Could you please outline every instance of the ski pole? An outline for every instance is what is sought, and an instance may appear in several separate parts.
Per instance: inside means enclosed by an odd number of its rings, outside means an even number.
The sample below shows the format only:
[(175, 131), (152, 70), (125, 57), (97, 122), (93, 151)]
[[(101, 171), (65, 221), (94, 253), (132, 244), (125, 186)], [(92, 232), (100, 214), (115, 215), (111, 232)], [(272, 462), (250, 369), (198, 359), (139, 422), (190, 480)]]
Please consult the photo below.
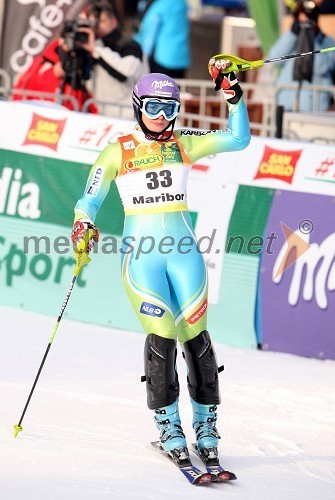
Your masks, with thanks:
[(78, 257), (73, 277), (64, 300), (62, 304), (61, 309), (54, 327), (48, 344), (46, 350), (39, 368), (29, 395), (18, 424), (14, 425), (14, 437), (17, 437), (18, 433), (23, 430), (22, 423), (24, 417), (35, 389), (37, 383), (43, 367), (51, 347), (52, 343), (54, 339), (61, 320), (70, 298), (73, 289), (78, 276), (81, 270), (81, 268), (91, 260), (85, 250), (87, 244), (87, 240), (90, 236), (90, 231), (88, 231), (84, 239), (79, 243), (76, 251), (78, 252)]
[(270, 59), (250, 61), (243, 59), (239, 57), (228, 54), (220, 54), (214, 55), (211, 59), (219, 60), (222, 59), (226, 60), (230, 60), (232, 64), (228, 66), (225, 70), (219, 71), (222, 73), (228, 73), (232, 71), (237, 72), (241, 71), (245, 71), (262, 67), (265, 63), (274, 63), (291, 59), (315, 55), (315, 54), (324, 53), (332, 51), (335, 51), (335, 46), (331, 47), (302, 53), (297, 53), (274, 58)]

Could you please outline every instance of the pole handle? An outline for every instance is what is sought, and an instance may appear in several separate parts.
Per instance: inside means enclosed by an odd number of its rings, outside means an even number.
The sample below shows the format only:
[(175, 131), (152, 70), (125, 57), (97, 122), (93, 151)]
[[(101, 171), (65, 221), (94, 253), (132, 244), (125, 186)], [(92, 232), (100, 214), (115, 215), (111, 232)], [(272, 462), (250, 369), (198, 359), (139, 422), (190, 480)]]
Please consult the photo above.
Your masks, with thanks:
[(262, 60), (248, 61), (237, 56), (232, 55), (228, 54), (218, 54), (211, 57), (211, 59), (219, 60), (223, 59), (224, 60), (230, 60), (232, 64), (228, 66), (225, 70), (219, 71), (223, 74), (226, 74), (232, 72), (230, 71), (239, 72), (262, 67), (264, 65), (264, 61)]
[(335, 51), (335, 46), (302, 53), (291, 54), (270, 59), (250, 61), (241, 58), (230, 54), (220, 54), (214, 55), (211, 59), (219, 60), (221, 59), (226, 60), (230, 60), (232, 64), (224, 70), (220, 70), (221, 74), (226, 74), (232, 71), (237, 72), (241, 71), (245, 71), (262, 67), (266, 63), (274, 63), (284, 61), (289, 59), (293, 59), (303, 57), (309, 55), (313, 56), (320, 53), (324, 53), (332, 51)]
[(74, 271), (74, 275), (77, 276), (80, 274), (82, 267), (90, 262), (91, 260), (86, 250), (89, 242), (93, 237), (95, 233), (94, 229), (89, 229), (86, 233), (84, 238), (79, 241), (75, 249), (74, 250), (76, 262), (75, 270)]
[(15, 430), (14, 435), (15, 439), (17, 437), (18, 433), (22, 431), (23, 430), (22, 426), (21, 426), (17, 424), (18, 425), (14, 425), (14, 430)]

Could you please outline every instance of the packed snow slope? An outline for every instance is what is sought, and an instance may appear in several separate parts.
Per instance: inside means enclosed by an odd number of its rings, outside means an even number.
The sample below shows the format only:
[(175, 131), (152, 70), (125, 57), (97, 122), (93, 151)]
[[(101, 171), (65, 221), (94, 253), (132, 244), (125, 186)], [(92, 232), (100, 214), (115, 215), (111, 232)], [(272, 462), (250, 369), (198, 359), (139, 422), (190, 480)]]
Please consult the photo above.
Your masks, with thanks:
[[(0, 307), (1, 323), (0, 380), (0, 488), (2, 500), (30, 499), (35, 500), (101, 500), (105, 499), (150, 500), (192, 499), (259, 500), (335, 500), (335, 362), (302, 358), (280, 353), (239, 350), (216, 344), (218, 362), (226, 366), (221, 376), (222, 403), (219, 408), (218, 428), (221, 434), (220, 455), (223, 466), (236, 473), (239, 480), (229, 484), (192, 486), (173, 465), (153, 450), (148, 443), (158, 438), (152, 414), (146, 407), (145, 384), (139, 383), (143, 370), (143, 353), (144, 335), (63, 319), (57, 333), (23, 422), (23, 430), (15, 439), (13, 427), (19, 420), (49, 340), (56, 318)], [(186, 371), (183, 359), (179, 354), (178, 365), (182, 387), (180, 401), (182, 423), (190, 444), (194, 439), (191, 423), (191, 412), (186, 386)], [(194, 464), (202, 465), (194, 456)]]

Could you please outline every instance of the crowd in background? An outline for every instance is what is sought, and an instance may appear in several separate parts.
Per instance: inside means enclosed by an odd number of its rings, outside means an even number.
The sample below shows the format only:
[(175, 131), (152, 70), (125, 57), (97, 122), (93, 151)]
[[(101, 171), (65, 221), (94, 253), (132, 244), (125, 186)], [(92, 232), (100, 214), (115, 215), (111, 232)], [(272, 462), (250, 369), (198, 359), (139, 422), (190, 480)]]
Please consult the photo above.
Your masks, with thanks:
[[(65, 23), (59, 38), (51, 42), (24, 73), (20, 75), (14, 87), (13, 100), (36, 98), (32, 93), (30, 96), (21, 91), (36, 91), (52, 94), (70, 95), (76, 99), (81, 109), (84, 103), (89, 99), (95, 99), (87, 108), (90, 113), (99, 113), (99, 101), (107, 101), (118, 106), (118, 115), (128, 119), (130, 111), (129, 105), (134, 84), (143, 75), (150, 72), (160, 72), (178, 78), (183, 78), (190, 63), (188, 7), (186, 0), (175, 0), (171, 3), (161, 0), (149, 0), (139, 11), (138, 2), (128, 2), (99, 0), (89, 2), (76, 19)], [(128, 18), (138, 19), (138, 29), (136, 34), (133, 28), (127, 35), (124, 27)], [(73, 110), (73, 101), (64, 99), (62, 104)]]
[[(52, 94), (59, 93), (75, 97), (81, 108), (89, 98), (93, 101), (85, 108), (92, 113), (99, 113), (99, 102), (109, 102), (118, 106), (117, 116), (131, 118), (131, 95), (134, 84), (141, 76), (149, 72), (163, 73), (175, 78), (185, 78), (191, 63), (196, 64), (196, 56), (191, 56), (190, 39), (190, 8), (196, 4), (191, 0), (126, 0), (90, 0), (77, 18), (65, 23), (59, 37), (48, 45), (25, 72), (19, 76), (14, 87), (13, 99), (34, 99), (34, 95), (26, 95), (21, 91), (32, 90)], [(321, 49), (335, 45), (335, 40), (322, 31), (318, 22), (320, 12), (329, 12), (332, 3), (326, 0), (304, 1), (283, 0), (286, 9), (292, 16), (291, 28), (282, 34), (270, 50), (269, 57), (278, 57), (282, 55)], [(305, 88), (307, 84), (333, 85), (335, 81), (335, 61), (334, 52), (330, 52), (318, 58), (308, 57), (286, 61), (276, 66), (277, 83), (297, 83), (297, 90), (282, 90), (278, 96), (278, 103), (286, 110), (312, 111), (313, 107), (312, 92)], [(218, 8), (232, 4), (242, 15), (246, 15), (247, 1), (239, 1), (209, 0), (204, 2)], [(334, 100), (332, 92), (320, 92), (318, 96), (318, 110), (323, 111), (330, 109)], [(72, 102), (63, 100), (63, 104), (73, 110)], [(111, 107), (111, 116), (116, 111)]]
[[(287, 111), (296, 111), (311, 112), (313, 108), (313, 93), (308, 88), (308, 84), (323, 86), (332, 86), (335, 82), (335, 59), (334, 52), (329, 52), (317, 57), (309, 56), (283, 61), (278, 64), (277, 84), (298, 84), (295, 90), (285, 89), (281, 90), (278, 95), (278, 105), (282, 106)], [(335, 40), (322, 31), (319, 22), (319, 17), (322, 7), (326, 7), (324, 0), (306, 1), (293, 2), (288, 0), (286, 4), (291, 5), (291, 12), (292, 18), (289, 30), (284, 32), (270, 49), (269, 57), (273, 58), (296, 53), (305, 53), (335, 46)], [(317, 108), (320, 112), (329, 110), (333, 101), (333, 96), (331, 92), (319, 92), (317, 98)], [(304, 83), (305, 88), (301, 89)]]

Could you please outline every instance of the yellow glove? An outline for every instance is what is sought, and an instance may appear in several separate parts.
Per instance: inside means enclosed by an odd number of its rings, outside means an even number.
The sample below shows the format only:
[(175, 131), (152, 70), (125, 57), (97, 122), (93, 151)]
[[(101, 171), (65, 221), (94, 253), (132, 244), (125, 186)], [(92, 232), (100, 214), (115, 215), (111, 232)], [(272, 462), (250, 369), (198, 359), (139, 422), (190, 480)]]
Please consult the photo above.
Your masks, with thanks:
[(99, 241), (99, 232), (98, 228), (94, 225), (92, 221), (88, 219), (80, 219), (75, 221), (71, 235), (73, 245), (73, 249), (76, 261), (76, 265), (74, 273), (75, 275), (79, 275), (81, 268), (91, 260), (88, 254), (92, 249), (95, 243)]

